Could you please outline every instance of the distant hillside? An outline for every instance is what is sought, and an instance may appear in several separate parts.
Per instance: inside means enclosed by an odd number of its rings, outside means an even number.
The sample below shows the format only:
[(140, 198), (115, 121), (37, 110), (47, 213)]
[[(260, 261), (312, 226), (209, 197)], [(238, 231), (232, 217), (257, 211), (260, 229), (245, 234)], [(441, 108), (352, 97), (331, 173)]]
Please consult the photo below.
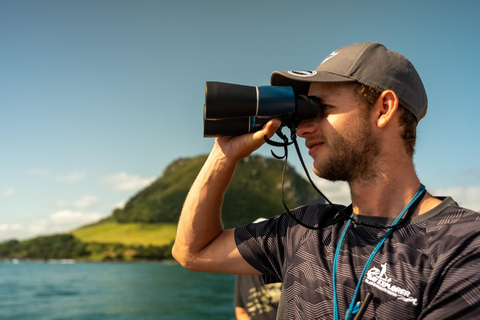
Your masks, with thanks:
[(177, 228), (175, 223), (120, 223), (113, 221), (107, 221), (105, 222), (96, 224), (80, 228), (73, 231), (70, 233), (72, 234), (83, 242), (110, 243), (121, 243), (127, 245), (151, 245), (160, 246), (169, 244), (174, 240)]
[[(225, 196), (223, 208), (223, 220), (227, 228), (250, 222), (259, 217), (270, 217), (284, 211), (281, 199), (281, 182), (284, 161), (256, 156), (251, 156), (239, 162), (229, 188)], [(207, 157), (206, 155), (176, 160), (166, 168), (160, 178), (129, 200), (123, 209), (118, 209), (113, 212), (113, 219), (120, 223), (131, 223), (135, 222), (150, 223), (162, 222), (167, 223), (177, 223), (184, 200), (196, 176), (200, 170)], [(318, 196), (306, 180), (297, 174), (289, 165), (286, 172), (285, 191), (287, 204), (292, 208), (301, 204), (316, 202)]]
[[(23, 241), (13, 240), (0, 243), (0, 259), (70, 259), (96, 261), (127, 261), (171, 259), (171, 248), (175, 235), (178, 218), (185, 198), (190, 187), (208, 156), (204, 155), (192, 158), (176, 160), (167, 167), (160, 178), (129, 200), (124, 209), (114, 211), (112, 216), (93, 224), (84, 226), (66, 234), (43, 236)], [(238, 166), (224, 200), (223, 211), (224, 224), (228, 228), (253, 221), (259, 217), (270, 217), (284, 211), (281, 199), (281, 192), (283, 161), (256, 156), (252, 156), (241, 161)], [(291, 209), (302, 204), (315, 202), (319, 198), (311, 186), (289, 166), (286, 172), (285, 190), (286, 200)]]

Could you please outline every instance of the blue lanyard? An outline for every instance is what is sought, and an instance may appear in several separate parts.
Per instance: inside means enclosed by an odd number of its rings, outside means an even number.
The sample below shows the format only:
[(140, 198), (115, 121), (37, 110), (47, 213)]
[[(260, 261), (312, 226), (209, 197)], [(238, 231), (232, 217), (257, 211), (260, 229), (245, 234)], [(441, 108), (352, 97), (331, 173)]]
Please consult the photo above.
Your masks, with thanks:
[[(420, 187), (412, 199), (397, 217), (394, 221), (391, 228), (388, 229), (371, 254), (365, 265), (356, 287), (354, 295), (350, 305), (346, 313), (345, 318), (347, 320), (352, 319), (353, 315), (358, 312), (360, 305), (356, 303), (357, 296), (366, 271), (374, 257), (383, 245), (386, 240), (393, 231), (393, 227), (396, 226), (413, 204), (426, 193), (425, 187), (422, 183)], [(334, 311), (334, 320), (339, 320), (338, 309), (338, 305), (336, 283), (336, 279), (339, 255), (343, 241), (352, 220), (348, 220), (344, 228), (336, 249), (333, 266), (333, 289)]]

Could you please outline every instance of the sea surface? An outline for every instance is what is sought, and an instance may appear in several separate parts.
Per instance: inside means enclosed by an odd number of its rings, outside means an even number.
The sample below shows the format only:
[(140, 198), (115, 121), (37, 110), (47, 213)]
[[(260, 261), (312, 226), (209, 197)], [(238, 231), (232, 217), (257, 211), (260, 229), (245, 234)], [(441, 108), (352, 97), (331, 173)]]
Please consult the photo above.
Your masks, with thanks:
[(189, 271), (174, 263), (89, 263), (66, 261), (44, 262), (0, 261), (0, 319), (31, 320), (57, 320), (64, 319), (95, 320), (174, 319), (209, 319), (234, 320), (234, 312), (232, 304), (233, 296), (234, 276), (230, 275), (203, 273)]

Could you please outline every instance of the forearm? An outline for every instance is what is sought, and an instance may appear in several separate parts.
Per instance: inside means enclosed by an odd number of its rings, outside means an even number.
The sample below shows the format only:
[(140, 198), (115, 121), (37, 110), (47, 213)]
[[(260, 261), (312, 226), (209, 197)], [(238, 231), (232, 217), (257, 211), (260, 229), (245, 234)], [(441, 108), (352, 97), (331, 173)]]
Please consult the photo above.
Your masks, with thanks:
[(172, 253), (175, 259), (185, 267), (192, 270), (218, 272), (246, 274), (254, 274), (259, 273), (243, 259), (236, 246), (233, 230), (224, 230), (221, 218), (221, 210), (224, 196), (239, 160), (250, 155), (264, 143), (264, 136), (271, 137), (279, 127), (281, 123), (277, 118), (267, 123), (262, 130), (251, 134), (235, 137), (221, 137), (216, 139), (213, 149), (193, 184), (183, 206), (179, 221), (176, 238)]
[(236, 161), (230, 160), (222, 154), (221, 150), (216, 144), (199, 173), (190, 190), (184, 203), (179, 221), (176, 239), (173, 252), (176, 259), (181, 260), (188, 258), (194, 258), (223, 231), (223, 225), (221, 219), (221, 209), (224, 195), (232, 178), (236, 165)]

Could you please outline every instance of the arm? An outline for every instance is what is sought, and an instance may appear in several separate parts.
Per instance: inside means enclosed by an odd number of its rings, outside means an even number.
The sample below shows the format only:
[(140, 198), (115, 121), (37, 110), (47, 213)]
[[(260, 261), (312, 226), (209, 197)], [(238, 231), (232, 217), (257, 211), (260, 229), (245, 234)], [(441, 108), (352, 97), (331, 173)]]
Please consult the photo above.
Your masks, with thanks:
[(245, 261), (237, 250), (234, 238), (234, 229), (224, 230), (221, 218), (221, 209), (224, 195), (232, 178), (236, 165), (240, 159), (248, 156), (264, 143), (264, 134), (271, 138), (280, 125), (281, 121), (276, 119), (267, 123), (263, 129), (255, 133), (234, 137), (225, 137), (217, 138), (210, 154), (190, 190), (183, 206), (179, 221), (176, 238), (172, 253), (175, 259), (186, 268), (197, 271), (248, 274), (258, 274), (258, 272)]
[(244, 308), (240, 307), (235, 307), (235, 310), (236, 320), (250, 320), (250, 316), (249, 318), (247, 311)]

